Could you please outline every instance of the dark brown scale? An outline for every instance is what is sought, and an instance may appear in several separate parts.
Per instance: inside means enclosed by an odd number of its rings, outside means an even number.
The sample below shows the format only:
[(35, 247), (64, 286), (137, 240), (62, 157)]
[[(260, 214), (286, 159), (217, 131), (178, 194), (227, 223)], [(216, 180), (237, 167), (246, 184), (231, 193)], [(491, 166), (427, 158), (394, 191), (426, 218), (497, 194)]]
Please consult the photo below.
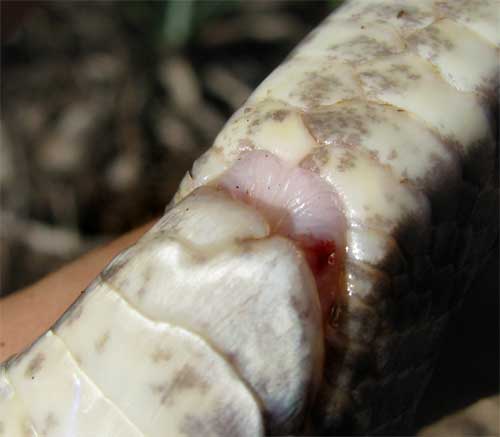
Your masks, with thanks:
[[(326, 379), (336, 390), (345, 394), (350, 401), (338, 405), (338, 409), (324, 422), (327, 412), (321, 411), (316, 419), (325, 433), (385, 435), (407, 434), (414, 432), (413, 422), (419, 401), (428, 383), (446, 331), (450, 322), (460, 310), (462, 303), (476, 273), (496, 244), (493, 236), (497, 236), (498, 202), (498, 188), (484, 187), (481, 191), (473, 190), (476, 194), (467, 221), (442, 223), (434, 228), (430, 256), (406, 257), (406, 271), (392, 278), (390, 287), (374, 289), (370, 296), (369, 311), (362, 306), (357, 306), (361, 312), (355, 316), (362, 328), (345, 332), (343, 348), (335, 347), (329, 352), (337, 361), (342, 360), (342, 366), (332, 365), (339, 373), (329, 373)], [(376, 327), (375, 336), (363, 338), (358, 332), (363, 330), (372, 331)], [(341, 322), (345, 328), (353, 314), (345, 312)], [(464, 196), (463, 201), (469, 206), (471, 200), (469, 196)], [(373, 300), (377, 294), (380, 298)]]
[[(426, 250), (417, 254), (403, 250), (404, 262), (396, 275), (384, 275), (385, 265), (376, 266), (389, 281), (377, 280), (377, 274), (372, 276), (373, 285), (367, 296), (350, 296), (341, 312), (341, 317), (336, 317), (328, 341), (324, 387), (317, 400), (314, 421), (322, 435), (404, 435), (415, 432), (414, 420), (418, 405), (430, 379), (446, 332), (457, 315), (477, 273), (493, 251), (497, 250), (499, 202), (498, 177), (491, 178), (494, 159), (485, 157), (488, 144), (479, 144), (462, 161), (464, 181), (450, 183), (441, 174), (441, 182), (427, 193), (433, 200), (433, 214), (430, 243)], [(396, 92), (399, 85), (398, 76), (413, 79), (419, 79), (407, 67), (395, 65), (390, 75), (380, 75), (375, 71), (367, 74), (379, 80), (381, 88), (393, 88)], [(318, 112), (313, 120), (309, 114), (303, 115), (309, 125), (313, 123), (341, 126), (345, 121), (329, 117)], [(400, 229), (394, 236), (403, 249), (412, 225)], [(424, 36), (447, 48), (450, 43), (431, 33)], [(358, 277), (367, 274), (364, 270), (347, 266), (347, 271)], [(319, 165), (311, 156), (302, 164), (312, 168)], [(432, 172), (438, 172), (442, 165), (437, 158)], [(496, 99), (491, 99), (487, 112), (496, 106)], [(442, 203), (450, 206), (436, 211), (436, 206)], [(452, 203), (441, 201), (449, 198), (455, 199)], [(354, 124), (358, 121), (349, 119), (347, 123)], [(317, 125), (314, 132), (322, 131)], [(481, 300), (480, 290), (475, 290)], [(407, 14), (397, 16), (403, 19)]]

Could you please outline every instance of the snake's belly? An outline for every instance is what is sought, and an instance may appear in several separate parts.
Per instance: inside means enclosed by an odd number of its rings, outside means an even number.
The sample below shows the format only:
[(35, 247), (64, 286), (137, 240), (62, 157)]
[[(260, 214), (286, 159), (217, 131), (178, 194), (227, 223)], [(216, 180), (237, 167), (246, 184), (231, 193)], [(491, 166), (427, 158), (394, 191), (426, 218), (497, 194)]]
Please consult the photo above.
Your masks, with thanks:
[(0, 367), (0, 436), (157, 436), (372, 433), (392, 434), (409, 432), (417, 404), (430, 376), (445, 326), (459, 306), (476, 272), (495, 243), (498, 230), (497, 128), (498, 96), (498, 0), (422, 1), (352, 0), (328, 17), (258, 88), (222, 129), (212, 148), (195, 163), (160, 222), (135, 245), (115, 258), (60, 320), (30, 348)]

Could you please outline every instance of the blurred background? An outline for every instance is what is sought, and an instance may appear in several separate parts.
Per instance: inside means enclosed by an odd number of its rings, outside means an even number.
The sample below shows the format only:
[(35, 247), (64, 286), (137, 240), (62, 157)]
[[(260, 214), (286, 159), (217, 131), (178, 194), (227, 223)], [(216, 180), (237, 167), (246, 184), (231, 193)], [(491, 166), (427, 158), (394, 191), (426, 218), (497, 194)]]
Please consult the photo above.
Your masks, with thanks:
[[(1, 53), (0, 183), (0, 296), (25, 286), (87, 251), (162, 213), (192, 161), (210, 146), (226, 119), (242, 104), (253, 88), (277, 66), (295, 45), (337, 5), (339, 1), (144, 1), (139, 2), (117, 1), (94, 2), (28, 1), (1, 2), (2, 49)], [(478, 299), (471, 293), (462, 314), (446, 340), (442, 357), (420, 411), (417, 426), (426, 425), (483, 397), (498, 393), (499, 378), (498, 283), (498, 254), (487, 265), (483, 274), (490, 281), (477, 283), (474, 289), (486, 289), (487, 299)], [(498, 396), (491, 403), (442, 431), (441, 435), (485, 435), (484, 423), (498, 424)]]
[(209, 147), (227, 118), (242, 104), (253, 88), (271, 72), (306, 33), (319, 23), (338, 2), (334, 1), (162, 1), (69, 2), (2, 2), (2, 34), (0, 157), (0, 296), (27, 285), (82, 253), (161, 213), (193, 160)]

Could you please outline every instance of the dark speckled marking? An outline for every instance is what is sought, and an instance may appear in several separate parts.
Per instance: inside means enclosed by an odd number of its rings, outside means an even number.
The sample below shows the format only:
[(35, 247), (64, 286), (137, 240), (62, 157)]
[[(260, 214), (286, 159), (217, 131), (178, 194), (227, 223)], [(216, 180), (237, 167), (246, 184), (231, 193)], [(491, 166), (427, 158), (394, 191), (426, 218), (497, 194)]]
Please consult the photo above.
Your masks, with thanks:
[(160, 404), (165, 405), (175, 400), (175, 395), (185, 390), (196, 389), (203, 393), (204, 393), (208, 390), (209, 386), (200, 376), (193, 366), (186, 364), (181, 370), (176, 373), (174, 377), (162, 384), (152, 384), (151, 387), (152, 391), (159, 396)]
[(421, 78), (421, 75), (413, 71), (411, 67), (409, 65), (405, 64), (392, 64), (390, 69), (389, 70), (389, 74), (396, 73), (400, 74), (401, 75), (405, 78), (411, 80), (417, 80)]
[(253, 131), (254, 133), (255, 128), (259, 126), (262, 122), (261, 118), (257, 117), (256, 117), (248, 124), (248, 128), (247, 131), (250, 135)]
[[(364, 19), (362, 18), (374, 13), (377, 22), (384, 24), (394, 18), (401, 22), (401, 28), (409, 27), (413, 28), (421, 26), (425, 23), (425, 19), (429, 17), (418, 8), (404, 2), (397, 2), (394, 4), (375, 4), (367, 5), (351, 15), (351, 20), (354, 22), (359, 22)], [(404, 9), (400, 8), (404, 4)]]
[(45, 355), (40, 352), (35, 355), (35, 356), (29, 363), (26, 369), (24, 374), (26, 378), (32, 378), (41, 370), (43, 363), (45, 360)]
[(470, 21), (471, 17), (478, 18), (486, 18), (488, 11), (488, 2), (483, 2), (467, 0), (454, 0), (452, 1), (438, 1), (436, 4), (437, 9), (445, 16), (456, 20), (462, 17), (467, 17), (466, 21)]
[(300, 167), (306, 170), (310, 171), (314, 173), (320, 173), (320, 168), (312, 155), (307, 155), (300, 163)]
[[(386, 110), (382, 104), (370, 103), (356, 104), (356, 100), (339, 104), (326, 111), (314, 112), (303, 116), (305, 123), (309, 131), (318, 143), (334, 147), (344, 147), (357, 148), (363, 145), (363, 138), (371, 134), (371, 129), (378, 124), (385, 124), (390, 123), (391, 117), (391, 111)], [(378, 161), (377, 150), (371, 150), (368, 152), (370, 158)], [(388, 159), (393, 160), (397, 158), (398, 154), (396, 150), (392, 150), (389, 154)], [(346, 171), (347, 167), (344, 165), (339, 166)], [(391, 126), (397, 130), (400, 126)]]
[(173, 356), (171, 352), (165, 349), (159, 347), (151, 354), (151, 358), (154, 363), (166, 362), (170, 360)]
[(248, 435), (247, 425), (244, 419), (244, 413), (229, 405), (221, 405), (213, 410), (205, 417), (201, 417), (193, 415), (187, 415), (182, 422), (180, 428), (180, 432), (187, 437), (222, 437), (229, 436), (234, 437)]
[(405, 91), (412, 86), (411, 82), (421, 79), (421, 75), (412, 69), (412, 67), (406, 64), (395, 63), (383, 71), (375, 70), (370, 70), (362, 72), (360, 74), (361, 79), (368, 80), (369, 86), (369, 90), (374, 90), (376, 93), (380, 91), (402, 92)]
[(110, 335), (109, 331), (106, 331), (96, 340), (94, 345), (95, 349), (98, 353), (102, 353), (103, 352), (105, 347), (109, 340), (110, 336)]
[[(320, 143), (330, 144), (334, 143), (336, 138), (342, 138), (341, 142), (346, 142), (347, 137), (343, 131), (348, 130), (352, 138), (349, 138), (351, 145), (353, 141), (359, 145), (361, 135), (367, 135), (369, 132), (366, 120), (366, 114), (349, 107), (340, 105), (331, 111), (314, 113), (304, 115), (305, 122), (314, 138)], [(350, 131), (355, 130), (355, 135)]]
[(328, 147), (322, 146), (324, 147), (320, 147), (315, 150), (313, 155), (314, 155), (315, 160), (323, 165), (327, 164), (330, 158)]
[(296, 91), (290, 92), (290, 97), (297, 97), (305, 104), (312, 107), (319, 106), (321, 101), (327, 96), (332, 94), (335, 90), (344, 88), (342, 81), (338, 78), (330, 74), (328, 75), (323, 75), (317, 72), (309, 72), (295, 87)]
[(366, 219), (366, 224), (371, 227), (378, 228), (387, 228), (391, 227), (395, 224), (393, 220), (389, 219), (386, 217), (384, 217), (378, 213), (377, 213), (372, 216)]
[(368, 153), (369, 158), (373, 160), (378, 161), (379, 159), (379, 151), (375, 150), (369, 150)]
[(290, 111), (282, 109), (279, 110), (273, 111), (272, 110), (271, 116), (272, 120), (279, 122), (281, 122), (289, 115)]
[(375, 38), (365, 35), (361, 35), (347, 42), (333, 45), (329, 47), (329, 55), (335, 58), (346, 59), (349, 63), (358, 64), (362, 62), (366, 62), (374, 58), (377, 58), (394, 54), (398, 52), (397, 48), (391, 47), (386, 41), (379, 41)]
[(435, 26), (430, 26), (424, 29), (423, 30), (412, 35), (408, 39), (408, 43), (410, 47), (417, 47), (423, 45), (430, 47), (433, 52), (430, 58), (431, 61), (435, 59), (440, 52), (452, 50), (454, 47), (454, 43), (450, 40), (444, 37), (441, 32), (439, 28)]
[(329, 147), (327, 146), (322, 146), (317, 148), (310, 154), (305, 157), (300, 163), (300, 167), (315, 173), (320, 173), (320, 169), (328, 163), (330, 158)]
[(378, 71), (364, 71), (366, 72), (361, 72), (359, 76), (363, 79), (367, 79), (375, 85), (374, 87), (378, 90), (385, 90), (394, 89), (398, 87), (399, 82), (394, 79), (396, 78), (386, 76)]
[(344, 172), (349, 170), (355, 167), (356, 158), (354, 154), (349, 150), (344, 150), (336, 166), (336, 167), (340, 172)]

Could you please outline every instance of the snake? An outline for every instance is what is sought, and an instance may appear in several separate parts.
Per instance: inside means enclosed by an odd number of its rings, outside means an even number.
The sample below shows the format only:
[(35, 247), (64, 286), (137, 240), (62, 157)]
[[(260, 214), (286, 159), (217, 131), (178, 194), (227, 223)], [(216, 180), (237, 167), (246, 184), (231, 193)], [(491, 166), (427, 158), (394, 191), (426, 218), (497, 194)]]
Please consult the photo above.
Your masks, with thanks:
[(94, 280), (64, 315), (28, 348), (0, 365), (0, 435), (8, 437), (77, 436), (127, 437), (158, 436), (383, 435), (411, 433), (416, 410), (429, 381), (445, 333), (482, 264), (495, 247), (498, 230), (498, 72), (500, 1), (494, 0), (348, 0), (333, 12), (267, 77), (225, 125), (210, 148), (193, 164), (161, 219), (137, 243), (120, 253)]

